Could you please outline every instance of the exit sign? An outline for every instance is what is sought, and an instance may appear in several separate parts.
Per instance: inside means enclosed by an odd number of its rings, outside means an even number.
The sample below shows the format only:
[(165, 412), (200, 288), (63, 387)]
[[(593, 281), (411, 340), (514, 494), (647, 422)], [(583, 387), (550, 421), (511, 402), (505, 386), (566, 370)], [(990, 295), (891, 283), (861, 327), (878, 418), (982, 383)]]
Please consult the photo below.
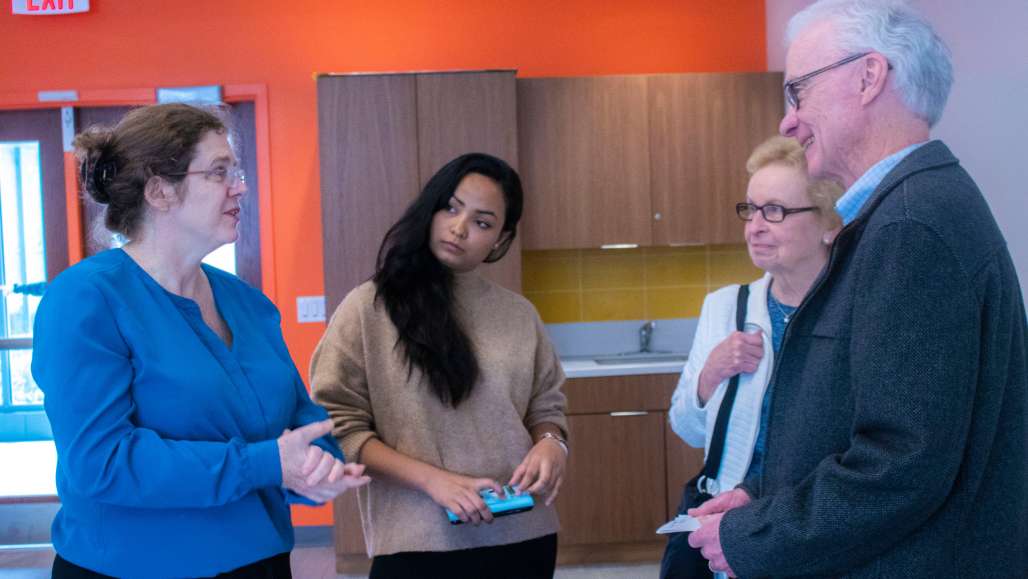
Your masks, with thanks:
[(12, 10), (13, 14), (33, 15), (51, 15), (81, 13), (89, 11), (89, 0), (12, 0)]

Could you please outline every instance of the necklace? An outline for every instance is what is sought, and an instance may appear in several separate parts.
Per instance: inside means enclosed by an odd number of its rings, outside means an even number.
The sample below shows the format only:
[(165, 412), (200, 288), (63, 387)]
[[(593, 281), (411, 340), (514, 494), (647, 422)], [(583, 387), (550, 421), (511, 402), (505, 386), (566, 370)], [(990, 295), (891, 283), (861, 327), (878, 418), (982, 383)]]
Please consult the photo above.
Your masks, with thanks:
[(770, 298), (770, 302), (782, 317), (785, 323), (788, 324), (790, 320), (791, 315), (796, 311), (794, 307), (791, 312), (786, 312), (784, 306), (771, 294), (770, 289), (768, 293)]

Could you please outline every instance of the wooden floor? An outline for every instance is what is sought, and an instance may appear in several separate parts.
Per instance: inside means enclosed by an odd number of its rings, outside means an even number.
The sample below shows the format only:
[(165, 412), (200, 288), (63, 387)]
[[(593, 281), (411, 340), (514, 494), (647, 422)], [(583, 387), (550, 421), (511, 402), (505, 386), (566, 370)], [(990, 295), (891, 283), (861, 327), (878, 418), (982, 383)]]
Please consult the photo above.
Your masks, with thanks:
[[(48, 548), (24, 549), (7, 549), (0, 546), (0, 579), (49, 579), (54, 552)], [(336, 575), (335, 570), (335, 557), (331, 546), (296, 548), (291, 556), (294, 579), (359, 579), (364, 576), (352, 575)], [(659, 568), (658, 564), (638, 564), (636, 565), (600, 565), (559, 567), (556, 574), (556, 579), (652, 579), (657, 577)]]

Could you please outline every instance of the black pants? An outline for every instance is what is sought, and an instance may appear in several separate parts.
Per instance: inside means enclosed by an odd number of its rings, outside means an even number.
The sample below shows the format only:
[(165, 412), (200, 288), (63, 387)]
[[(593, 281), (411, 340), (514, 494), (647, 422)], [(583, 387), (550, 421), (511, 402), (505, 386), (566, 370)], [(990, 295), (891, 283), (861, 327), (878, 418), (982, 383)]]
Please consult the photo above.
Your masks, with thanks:
[(501, 579), (535, 579), (552, 578), (555, 570), (557, 547), (557, 537), (555, 533), (543, 537), (513, 544), (453, 551), (435, 552), (406, 552), (374, 557), (368, 579), (444, 578), (451, 579), (465, 578), (472, 579), (490, 578)]
[[(289, 552), (264, 559), (225, 573), (219, 574), (215, 577), (229, 579), (292, 579), (290, 565)], [(52, 579), (113, 579), (115, 578), (88, 570), (65, 560), (60, 555), (56, 555), (53, 566)]]

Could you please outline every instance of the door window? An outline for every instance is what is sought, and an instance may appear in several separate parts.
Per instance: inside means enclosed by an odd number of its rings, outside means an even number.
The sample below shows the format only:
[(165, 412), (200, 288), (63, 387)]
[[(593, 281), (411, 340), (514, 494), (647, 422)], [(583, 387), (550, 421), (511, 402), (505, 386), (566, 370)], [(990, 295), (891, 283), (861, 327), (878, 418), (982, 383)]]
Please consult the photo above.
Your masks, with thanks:
[(34, 318), (46, 281), (46, 251), (39, 141), (0, 142), (0, 294), (0, 381), (0, 421), (19, 422), (22, 438), (47, 437), (49, 429), (32, 428), (23, 420), (16, 420), (13, 414), (20, 411), (41, 410), (44, 397), (32, 378), (30, 369), (32, 328)]

